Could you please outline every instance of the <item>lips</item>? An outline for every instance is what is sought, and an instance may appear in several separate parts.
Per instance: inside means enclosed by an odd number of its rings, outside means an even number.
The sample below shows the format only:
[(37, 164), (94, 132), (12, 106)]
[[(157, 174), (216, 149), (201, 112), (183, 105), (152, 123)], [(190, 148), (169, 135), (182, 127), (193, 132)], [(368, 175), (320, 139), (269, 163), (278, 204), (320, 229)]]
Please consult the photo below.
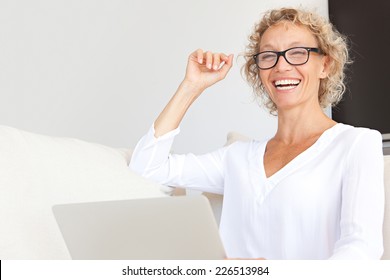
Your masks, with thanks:
[(277, 89), (282, 90), (288, 90), (293, 89), (299, 85), (301, 81), (302, 80), (296, 79), (281, 79), (283, 80), (278, 80), (274, 81), (274, 85)]

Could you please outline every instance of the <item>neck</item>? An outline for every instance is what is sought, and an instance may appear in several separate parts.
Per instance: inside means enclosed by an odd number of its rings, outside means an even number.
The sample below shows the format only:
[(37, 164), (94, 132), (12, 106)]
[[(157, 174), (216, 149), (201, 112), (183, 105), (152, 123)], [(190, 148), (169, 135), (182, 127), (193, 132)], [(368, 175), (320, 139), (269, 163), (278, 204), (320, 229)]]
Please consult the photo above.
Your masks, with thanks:
[(331, 119), (324, 113), (319, 105), (317, 106), (309, 106), (305, 109), (299, 108), (293, 108), (289, 110), (278, 110), (278, 128), (274, 139), (289, 144), (299, 143), (313, 137), (319, 137), (323, 132), (336, 124), (336, 122)]

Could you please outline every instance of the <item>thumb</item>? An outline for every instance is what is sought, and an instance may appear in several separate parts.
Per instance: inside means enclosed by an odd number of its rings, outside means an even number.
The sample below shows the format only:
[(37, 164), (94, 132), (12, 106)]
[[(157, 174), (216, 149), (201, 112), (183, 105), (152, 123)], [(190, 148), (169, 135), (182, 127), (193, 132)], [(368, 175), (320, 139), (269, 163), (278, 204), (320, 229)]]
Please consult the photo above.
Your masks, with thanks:
[(233, 64), (233, 59), (234, 55), (232, 54), (231, 53), (228, 57), (227, 61), (225, 63), (221, 68), (220, 70), (222, 75), (225, 77), (231, 68), (232, 68)]

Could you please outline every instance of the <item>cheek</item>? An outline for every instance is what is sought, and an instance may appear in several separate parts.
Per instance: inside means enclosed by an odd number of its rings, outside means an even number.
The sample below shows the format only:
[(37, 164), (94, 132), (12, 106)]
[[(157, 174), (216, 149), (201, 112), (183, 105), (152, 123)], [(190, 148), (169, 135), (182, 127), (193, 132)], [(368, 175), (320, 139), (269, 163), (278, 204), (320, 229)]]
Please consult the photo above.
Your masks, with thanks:
[(318, 65), (314, 65), (304, 64), (299, 70), (301, 71), (299, 71), (302, 76), (306, 81), (307, 83), (311, 84), (315, 83), (319, 83), (321, 79), (325, 78), (326, 76), (326, 74), (322, 65), (316, 64)]
[(267, 88), (269, 85), (267, 81), (268, 81), (269, 73), (266, 72), (268, 71), (259, 71), (259, 74), (258, 75), (262, 85), (263, 85), (264, 88)]

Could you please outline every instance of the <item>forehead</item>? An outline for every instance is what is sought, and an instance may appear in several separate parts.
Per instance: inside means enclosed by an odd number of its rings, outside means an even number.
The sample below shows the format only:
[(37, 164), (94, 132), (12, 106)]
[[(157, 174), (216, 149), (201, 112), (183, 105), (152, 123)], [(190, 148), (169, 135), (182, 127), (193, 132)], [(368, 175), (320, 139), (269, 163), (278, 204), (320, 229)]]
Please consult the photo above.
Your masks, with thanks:
[(283, 50), (290, 47), (302, 46), (309, 47), (315, 47), (317, 42), (315, 37), (309, 29), (303, 25), (295, 24), (291, 22), (284, 21), (274, 25), (270, 27), (264, 32), (260, 42), (260, 49), (270, 49)]

